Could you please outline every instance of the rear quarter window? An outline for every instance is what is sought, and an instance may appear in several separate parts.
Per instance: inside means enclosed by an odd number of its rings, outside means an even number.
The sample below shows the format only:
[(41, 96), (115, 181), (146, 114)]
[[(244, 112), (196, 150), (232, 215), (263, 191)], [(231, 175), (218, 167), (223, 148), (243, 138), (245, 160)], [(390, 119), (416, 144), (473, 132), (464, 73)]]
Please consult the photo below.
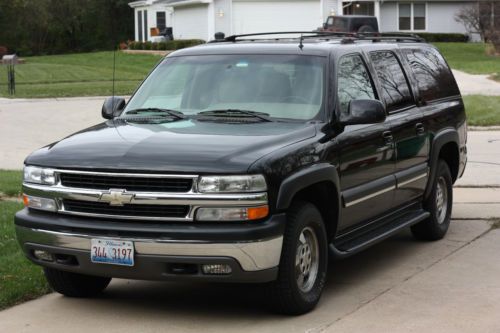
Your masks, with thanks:
[(409, 63), (416, 80), (418, 88), (420, 92), (420, 97), (425, 101), (430, 101), (442, 98), (458, 95), (460, 94), (458, 87), (452, 73), (442, 55), (436, 50), (432, 48), (424, 48), (420, 49), (402, 49)]

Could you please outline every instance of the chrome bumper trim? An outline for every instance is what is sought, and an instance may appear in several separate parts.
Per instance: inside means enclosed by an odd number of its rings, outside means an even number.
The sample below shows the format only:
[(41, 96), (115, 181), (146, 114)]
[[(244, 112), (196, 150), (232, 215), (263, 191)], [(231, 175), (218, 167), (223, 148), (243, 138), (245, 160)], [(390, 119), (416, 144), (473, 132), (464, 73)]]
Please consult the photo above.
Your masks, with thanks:
[(197, 256), (220, 257), (228, 257), (233, 258), (238, 261), (244, 271), (257, 271), (272, 268), (278, 266), (279, 264), (283, 240), (283, 236), (270, 239), (247, 242), (223, 243), (215, 243), (200, 241), (180, 241), (161, 239), (153, 239), (126, 237), (108, 237), (96, 235), (69, 233), (59, 232), (16, 226), (17, 238), (22, 247), (27, 243), (90, 251), (92, 238), (110, 239), (132, 241), (134, 242), (136, 254), (153, 255), (176, 256)]

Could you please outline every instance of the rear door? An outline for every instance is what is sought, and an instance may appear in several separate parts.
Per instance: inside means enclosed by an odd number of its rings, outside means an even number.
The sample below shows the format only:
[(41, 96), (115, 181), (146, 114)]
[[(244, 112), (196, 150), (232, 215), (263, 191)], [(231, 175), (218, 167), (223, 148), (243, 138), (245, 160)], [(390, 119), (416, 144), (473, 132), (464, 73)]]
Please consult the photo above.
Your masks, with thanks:
[[(382, 123), (346, 126), (343, 132), (336, 137), (340, 158), (340, 185), (342, 193), (343, 205), (339, 226), (340, 232), (385, 214), (392, 208), (395, 187), (394, 166), (394, 147), (389, 122), (387, 121)], [(353, 53), (342, 56), (337, 63), (337, 114), (347, 113), (349, 102), (355, 99), (377, 99), (378, 97), (364, 59), (360, 53)]]
[(428, 173), (427, 157), (429, 149), (429, 145), (424, 124), (422, 111), (416, 104), (410, 85), (397, 49), (391, 50), (379, 50), (370, 52), (369, 55), (379, 84), (381, 97), (386, 106), (395, 143), (396, 165), (395, 173), (397, 182), (397, 186), (394, 205), (400, 206), (408, 203), (422, 195), (425, 189)]

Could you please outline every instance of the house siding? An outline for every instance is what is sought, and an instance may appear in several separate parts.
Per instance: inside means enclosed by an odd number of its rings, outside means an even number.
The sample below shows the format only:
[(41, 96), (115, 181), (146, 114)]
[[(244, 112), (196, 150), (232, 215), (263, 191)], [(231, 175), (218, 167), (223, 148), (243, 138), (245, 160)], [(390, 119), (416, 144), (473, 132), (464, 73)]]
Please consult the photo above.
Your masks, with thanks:
[(396, 2), (384, 2), (380, 7), (380, 13), (379, 28), (381, 32), (394, 32), (399, 30), (397, 25), (398, 19), (397, 15), (398, 15), (397, 7), (398, 3)]
[[(215, 32), (223, 32), (227, 36), (232, 35), (232, 13), (231, 0), (214, 0), (214, 18), (215, 22), (214, 26)], [(222, 12), (223, 13), (222, 17), (218, 14)]]
[(427, 22), (428, 24), (427, 30), (430, 32), (455, 33), (467, 33), (467, 32), (463, 24), (460, 23), (455, 20), (455, 15), (461, 8), (472, 5), (472, 2), (459, 3), (457, 2), (453, 3), (439, 2), (430, 2), (427, 4), (428, 8), (427, 10), (428, 16)]

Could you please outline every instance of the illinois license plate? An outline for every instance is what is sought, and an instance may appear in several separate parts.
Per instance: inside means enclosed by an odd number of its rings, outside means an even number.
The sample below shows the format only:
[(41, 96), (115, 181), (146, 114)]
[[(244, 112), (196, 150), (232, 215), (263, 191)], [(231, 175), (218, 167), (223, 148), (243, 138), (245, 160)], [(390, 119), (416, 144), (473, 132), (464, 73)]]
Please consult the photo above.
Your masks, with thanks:
[(94, 263), (110, 264), (128, 266), (134, 266), (134, 246), (132, 241), (124, 241), (104, 239), (91, 239), (91, 261)]

